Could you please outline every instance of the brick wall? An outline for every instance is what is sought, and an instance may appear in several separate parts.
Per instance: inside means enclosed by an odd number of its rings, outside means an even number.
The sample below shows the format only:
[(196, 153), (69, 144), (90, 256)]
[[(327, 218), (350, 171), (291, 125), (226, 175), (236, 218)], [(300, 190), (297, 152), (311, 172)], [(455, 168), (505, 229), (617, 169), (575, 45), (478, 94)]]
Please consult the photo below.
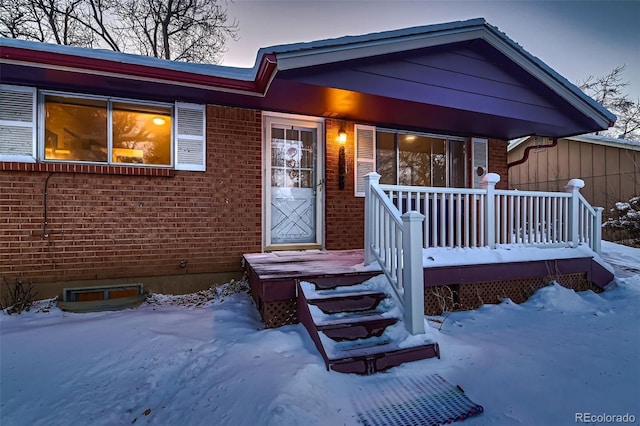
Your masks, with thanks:
[[(207, 169), (205, 173), (179, 171), (164, 173), (131, 174), (124, 168), (78, 168), (37, 164), (30, 167), (1, 167), (0, 172), (0, 276), (20, 277), (35, 283), (199, 274), (241, 271), (241, 254), (260, 251), (262, 246), (262, 119), (259, 111), (217, 106), (207, 106)], [(331, 250), (363, 248), (364, 198), (354, 196), (354, 125), (350, 122), (326, 119), (326, 165), (325, 176), (326, 248)], [(503, 176), (499, 186), (506, 188), (506, 141), (490, 140), (489, 170)], [(347, 131), (345, 189), (338, 189), (338, 162), (340, 146), (336, 140), (340, 127)], [(179, 266), (182, 260), (186, 260), (186, 269)]]
[[(261, 115), (259, 111), (209, 105), (207, 109), (207, 169), (205, 173), (176, 171), (173, 176), (147, 176), (66, 172), (0, 171), (0, 274), (9, 278), (20, 277), (38, 283), (65, 281), (236, 271), (241, 269), (241, 253), (261, 251), (261, 163)], [(186, 268), (181, 268), (180, 260), (186, 260)]]
[[(333, 250), (362, 248), (364, 237), (364, 197), (354, 197), (354, 124), (346, 121), (326, 119), (326, 168), (325, 172), (326, 190), (325, 198), (326, 202), (326, 248)], [(345, 162), (346, 166), (345, 185), (344, 190), (339, 189), (338, 163), (340, 146), (336, 139), (341, 126), (347, 133), (347, 141), (345, 145)]]
[(495, 139), (489, 139), (489, 144), (488, 149), (489, 153), (488, 162), (488, 171), (490, 172), (499, 174), (501, 178), (500, 182), (496, 186), (497, 189), (509, 189), (508, 176), (508, 170), (507, 166), (508, 162), (507, 155), (507, 146), (508, 142), (506, 141)]

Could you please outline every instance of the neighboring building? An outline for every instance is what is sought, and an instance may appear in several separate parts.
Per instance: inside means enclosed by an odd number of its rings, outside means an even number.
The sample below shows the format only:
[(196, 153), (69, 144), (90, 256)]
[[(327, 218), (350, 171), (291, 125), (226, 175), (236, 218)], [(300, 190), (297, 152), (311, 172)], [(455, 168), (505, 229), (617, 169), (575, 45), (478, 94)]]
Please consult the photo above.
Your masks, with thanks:
[(173, 62), (134, 55), (0, 38), (0, 276), (31, 281), (42, 298), (57, 295), (63, 287), (140, 282), (153, 291), (189, 292), (241, 274), (243, 254), (288, 249), (359, 249), (363, 248), (365, 174), (378, 169), (383, 183), (474, 188), (488, 171), (502, 175), (498, 188), (507, 187), (507, 140), (537, 133), (552, 138), (607, 129), (616, 117), (481, 18), (474, 20), (260, 49), (253, 69)]
[(545, 149), (545, 145), (554, 145), (551, 139), (531, 136), (518, 139), (511, 142), (508, 147), (509, 175), (509, 185), (511, 189), (543, 191), (563, 191), (568, 179), (579, 178), (585, 182), (585, 187), (580, 191), (591, 205), (604, 207), (603, 220), (607, 219), (616, 202), (627, 201), (632, 197), (640, 195), (640, 142), (612, 138), (590, 134), (560, 138), (555, 145)]

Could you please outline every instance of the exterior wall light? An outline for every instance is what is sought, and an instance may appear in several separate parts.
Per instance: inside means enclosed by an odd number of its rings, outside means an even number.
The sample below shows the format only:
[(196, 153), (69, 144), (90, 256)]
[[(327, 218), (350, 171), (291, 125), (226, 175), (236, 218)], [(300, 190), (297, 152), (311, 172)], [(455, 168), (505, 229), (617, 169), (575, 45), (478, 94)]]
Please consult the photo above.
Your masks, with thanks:
[(342, 145), (346, 144), (347, 139), (347, 135), (346, 131), (342, 128), (341, 127), (338, 133), (338, 137), (337, 139), (339, 144)]
[(337, 140), (340, 146), (339, 148), (338, 167), (338, 176), (339, 190), (344, 190), (345, 186), (346, 165), (345, 150), (345, 146), (347, 139), (347, 134), (345, 130), (341, 127), (339, 131)]

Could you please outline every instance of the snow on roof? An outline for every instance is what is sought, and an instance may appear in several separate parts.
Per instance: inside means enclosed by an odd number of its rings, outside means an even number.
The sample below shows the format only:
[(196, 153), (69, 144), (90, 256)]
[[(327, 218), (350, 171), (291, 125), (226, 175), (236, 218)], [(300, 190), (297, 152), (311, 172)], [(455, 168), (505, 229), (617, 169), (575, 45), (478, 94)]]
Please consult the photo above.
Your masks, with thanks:
[(379, 42), (389, 42), (403, 40), (415, 36), (423, 36), (433, 34), (440, 35), (445, 32), (452, 32), (460, 30), (468, 31), (471, 27), (480, 27), (487, 24), (484, 18), (476, 18), (470, 20), (420, 26), (406, 28), (395, 30), (385, 31), (359, 35), (349, 35), (336, 38), (319, 40), (308, 42), (301, 42), (277, 45), (261, 48), (259, 52), (281, 54), (326, 49), (336, 49), (340, 47)]
[(216, 77), (229, 78), (240, 80), (254, 80), (257, 69), (257, 65), (252, 68), (243, 68), (200, 63), (191, 63), (175, 61), (129, 53), (117, 52), (105, 49), (96, 49), (47, 43), (0, 37), (0, 47), (10, 47), (65, 55), (69, 55), (134, 65), (144, 66)]
[[(640, 142), (621, 138), (613, 138), (611, 137), (593, 134), (582, 134), (584, 135), (569, 136), (560, 139), (574, 140), (575, 141), (595, 144), (615, 147), (618, 148), (636, 150), (640, 151)], [(534, 136), (528, 136), (526, 137), (518, 138), (510, 141), (507, 148), (509, 152), (514, 149)]]
[(640, 150), (640, 142), (621, 138), (614, 138), (606, 136), (593, 134), (585, 134), (583, 135), (574, 136), (566, 138), (569, 139), (584, 142), (605, 145), (614, 146), (623, 148), (636, 150)]

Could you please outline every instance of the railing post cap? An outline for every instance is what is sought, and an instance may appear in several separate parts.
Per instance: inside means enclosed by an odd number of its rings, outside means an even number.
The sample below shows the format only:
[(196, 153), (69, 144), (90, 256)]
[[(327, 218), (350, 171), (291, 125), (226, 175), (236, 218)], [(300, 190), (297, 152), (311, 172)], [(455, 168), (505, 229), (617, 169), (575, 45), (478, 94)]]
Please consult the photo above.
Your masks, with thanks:
[(425, 216), (420, 213), (416, 211), (410, 211), (401, 215), (401, 219), (405, 222), (412, 222), (423, 221), (425, 217)]
[(584, 187), (585, 185), (584, 181), (581, 179), (576, 178), (569, 180), (569, 181), (565, 187), (565, 189), (571, 189), (575, 188), (580, 189)]
[(501, 178), (499, 174), (495, 173), (487, 173), (482, 179), (481, 183), (491, 183), (495, 184), (499, 182), (500, 182)]
[(381, 175), (374, 171), (369, 173), (364, 176), (365, 180), (374, 180), (379, 181), (381, 176)]

